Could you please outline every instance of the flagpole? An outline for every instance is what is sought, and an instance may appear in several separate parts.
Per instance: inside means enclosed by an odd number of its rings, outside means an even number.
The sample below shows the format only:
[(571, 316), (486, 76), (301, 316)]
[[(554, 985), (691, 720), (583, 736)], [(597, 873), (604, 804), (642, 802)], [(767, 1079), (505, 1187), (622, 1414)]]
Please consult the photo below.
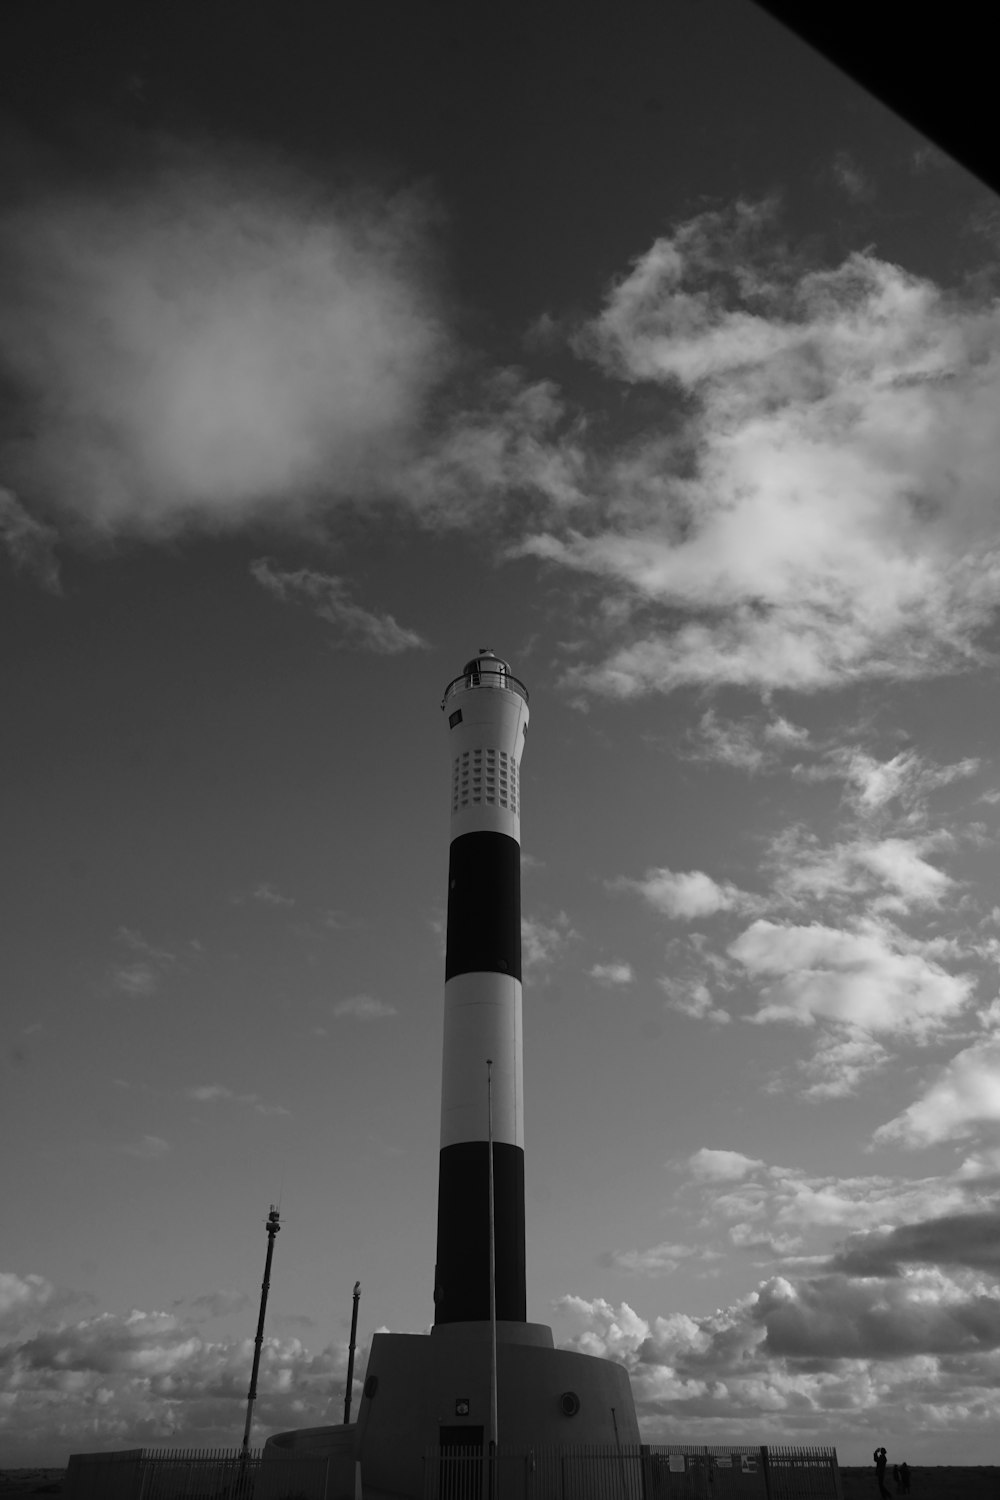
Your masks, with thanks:
[(489, 1272), (491, 1349), (490, 1394), (489, 1485), (491, 1500), (495, 1495), (495, 1464), (498, 1436), (497, 1330), (496, 1307), (495, 1220), (492, 1085), (492, 1060), (487, 1058), (488, 1082), (488, 1140), (489, 1162)]

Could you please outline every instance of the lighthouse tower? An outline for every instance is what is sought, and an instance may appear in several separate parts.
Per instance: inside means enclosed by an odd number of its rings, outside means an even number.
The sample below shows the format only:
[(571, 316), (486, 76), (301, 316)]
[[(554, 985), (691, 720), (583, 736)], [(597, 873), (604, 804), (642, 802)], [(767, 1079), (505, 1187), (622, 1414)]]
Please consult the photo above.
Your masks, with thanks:
[(437, 1243), (434, 1293), (436, 1325), (487, 1320), (490, 1316), (490, 1245), (487, 1060), (492, 1064), (492, 1115), (496, 1318), (503, 1321), (526, 1322), (521, 959), (519, 771), (529, 720), (527, 689), (492, 651), (482, 650), (447, 687), (441, 705), (447, 715), (451, 778), (451, 807)]
[(356, 1463), (367, 1498), (423, 1496), (426, 1454), (436, 1451), (486, 1452), (494, 1429), (502, 1452), (639, 1442), (639, 1434), (627, 1370), (613, 1361), (555, 1347), (550, 1327), (527, 1321), (526, 1300), (520, 909), (520, 770), (529, 718), (527, 689), (493, 651), (481, 650), (446, 687), (441, 705), (446, 716), (450, 829), (434, 1319), (430, 1334), (374, 1333), (356, 1424), (277, 1434), (267, 1442), (274, 1454), (310, 1453), (330, 1458), (328, 1500), (347, 1500), (354, 1492)]

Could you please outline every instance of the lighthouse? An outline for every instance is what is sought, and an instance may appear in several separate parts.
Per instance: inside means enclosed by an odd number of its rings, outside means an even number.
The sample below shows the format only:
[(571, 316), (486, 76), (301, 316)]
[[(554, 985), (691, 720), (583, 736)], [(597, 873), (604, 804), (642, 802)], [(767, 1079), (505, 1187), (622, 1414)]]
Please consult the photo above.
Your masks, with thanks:
[[(441, 706), (447, 715), (450, 768), (450, 825), (437, 1239), (434, 1289), (435, 1325), (482, 1321), (490, 1317), (489, 1135), (493, 1142), (493, 1214), (495, 1258), (495, 1311), (497, 1320), (524, 1323), (526, 1318), (520, 881), (520, 767), (529, 721), (528, 692), (505, 661), (483, 648), (446, 687)], [(492, 1064), (492, 1120), (488, 1119), (487, 1062)]]
[[(276, 1434), (267, 1443), (274, 1456), (310, 1453), (330, 1460), (329, 1500), (347, 1500), (355, 1494), (358, 1465), (365, 1494), (417, 1500), (426, 1493), (428, 1453), (492, 1454), (494, 1437), (506, 1453), (639, 1442), (637, 1419), (627, 1371), (614, 1361), (555, 1347), (551, 1327), (528, 1320), (526, 1297), (520, 869), (521, 767), (529, 720), (528, 691), (505, 660), (482, 648), (444, 689), (448, 814), (447, 933), (444, 980), (441, 1102), (433, 1322), (429, 1333), (376, 1332), (372, 1337), (357, 1423)], [(469, 1469), (470, 1496), (480, 1482)]]

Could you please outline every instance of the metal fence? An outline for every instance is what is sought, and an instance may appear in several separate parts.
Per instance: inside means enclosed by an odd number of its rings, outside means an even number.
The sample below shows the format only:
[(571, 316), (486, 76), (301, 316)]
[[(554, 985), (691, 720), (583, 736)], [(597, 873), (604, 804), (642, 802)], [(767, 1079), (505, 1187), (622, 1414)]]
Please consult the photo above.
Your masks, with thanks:
[(834, 1500), (843, 1500), (839, 1469), (835, 1448), (799, 1448), (773, 1446), (761, 1451), (766, 1454), (768, 1491), (769, 1500), (824, 1500), (828, 1496)]
[(521, 1449), (516, 1451), (500, 1446), (493, 1461), (478, 1449), (432, 1449), (425, 1457), (424, 1500), (843, 1500), (835, 1449), (731, 1445), (708, 1446), (676, 1443), (659, 1445)]
[[(835, 1449), (726, 1445), (710, 1446), (677, 1443), (660, 1445), (519, 1449), (500, 1447), (492, 1464), (480, 1449), (432, 1449), (424, 1460), (424, 1500), (843, 1500)], [(334, 1479), (334, 1461), (325, 1457), (265, 1454), (265, 1450), (217, 1449), (140, 1449), (114, 1453), (72, 1455), (64, 1491), (66, 1500), (322, 1500)]]
[(312, 1500), (327, 1492), (328, 1462), (327, 1457), (288, 1455), (263, 1457), (264, 1450), (220, 1449), (143, 1449), (112, 1453), (92, 1453), (71, 1455), (64, 1492), (65, 1500)]

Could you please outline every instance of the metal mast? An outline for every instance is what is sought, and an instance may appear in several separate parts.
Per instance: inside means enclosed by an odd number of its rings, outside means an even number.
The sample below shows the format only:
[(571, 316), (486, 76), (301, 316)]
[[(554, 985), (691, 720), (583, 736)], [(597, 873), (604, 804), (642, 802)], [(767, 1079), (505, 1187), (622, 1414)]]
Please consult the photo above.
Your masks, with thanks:
[(256, 1398), (258, 1372), (262, 1346), (265, 1316), (275, 1238), (280, 1229), (279, 1212), (272, 1203), (266, 1224), (266, 1230), (268, 1241), (257, 1331), (245, 1426), (242, 1444), (244, 1455), (248, 1451), (253, 1412), (253, 1405)]
[(359, 1301), (360, 1295), (360, 1281), (355, 1282), (353, 1296), (353, 1306), (344, 1409), (344, 1425), (349, 1424), (352, 1399), (352, 1389)]
[(492, 1059), (487, 1059), (488, 1105), (488, 1139), (489, 1161), (488, 1190), (489, 1216), (489, 1297), (491, 1346), (490, 1355), (490, 1377), (489, 1496), (492, 1500), (496, 1493), (495, 1470), (498, 1436), (498, 1396), (495, 1229), (495, 1197), (493, 1123), (493, 1096)]

